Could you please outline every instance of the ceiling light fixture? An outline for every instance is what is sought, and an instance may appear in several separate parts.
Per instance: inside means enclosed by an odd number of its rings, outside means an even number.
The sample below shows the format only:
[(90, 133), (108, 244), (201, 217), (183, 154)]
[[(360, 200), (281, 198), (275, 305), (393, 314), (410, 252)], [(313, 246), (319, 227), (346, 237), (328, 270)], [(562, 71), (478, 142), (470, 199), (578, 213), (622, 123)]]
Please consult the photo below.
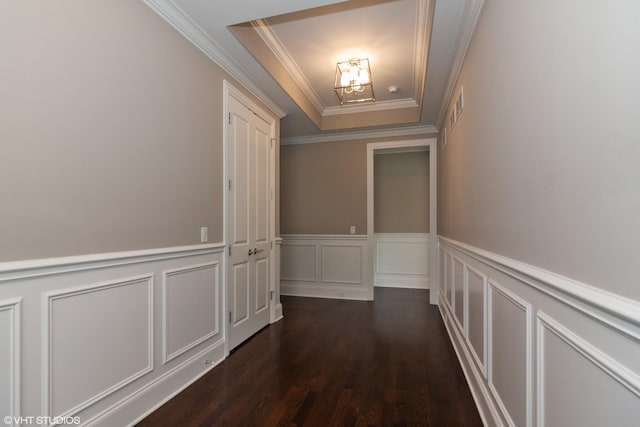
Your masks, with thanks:
[(348, 103), (371, 102), (375, 101), (375, 97), (373, 87), (370, 67), (368, 59), (353, 58), (349, 60), (337, 63), (334, 90), (338, 98), (341, 105)]

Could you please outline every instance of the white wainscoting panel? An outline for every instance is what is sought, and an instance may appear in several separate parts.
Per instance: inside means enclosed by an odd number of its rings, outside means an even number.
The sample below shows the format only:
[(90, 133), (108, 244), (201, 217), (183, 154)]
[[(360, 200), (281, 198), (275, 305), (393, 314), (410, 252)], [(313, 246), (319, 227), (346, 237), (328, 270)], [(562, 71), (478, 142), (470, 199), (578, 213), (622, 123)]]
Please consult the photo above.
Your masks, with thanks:
[(531, 309), (529, 304), (496, 282), (489, 280), (489, 293), (488, 310), (490, 314), (489, 321), (489, 386), (509, 426), (531, 426), (530, 416), (529, 397), (531, 369), (531, 324), (530, 315)]
[[(7, 417), (20, 417), (20, 308), (21, 299), (15, 298), (16, 299), (0, 300), (0, 343), (3, 343), (0, 347), (0, 414), (2, 418)], [(13, 423), (10, 424), (5, 422), (5, 425), (18, 425)]]
[(163, 364), (183, 354), (203, 342), (221, 334), (220, 319), (221, 296), (220, 291), (220, 264), (215, 262), (205, 264), (190, 266), (163, 272), (163, 287), (162, 291), (163, 309)]
[(309, 282), (313, 283), (317, 282), (318, 248), (317, 243), (306, 244), (291, 242), (287, 242), (281, 245), (281, 259), (286, 261), (281, 263), (281, 280), (293, 282)]
[(464, 304), (465, 303), (464, 292), (465, 285), (464, 278), (464, 264), (458, 260), (454, 260), (453, 265), (453, 272), (452, 276), (453, 280), (452, 291), (452, 307), (453, 305), (456, 320), (461, 328), (464, 328), (465, 321), (464, 316), (465, 309)]
[(0, 416), (23, 416), (79, 417), (82, 425), (131, 425), (212, 368), (224, 358), (224, 342), (221, 325), (222, 301), (220, 297), (224, 248), (222, 244), (203, 245), (4, 263), (0, 263), (0, 341), (6, 345), (0, 346)]
[(289, 295), (366, 300), (368, 296), (367, 291), (367, 236), (354, 235), (283, 235), (281, 258), (281, 294)]
[[(74, 414), (153, 370), (153, 274), (136, 277), (127, 277), (109, 282), (43, 293), (43, 389), (43, 414), (50, 416), (64, 416)], [(114, 357), (114, 351), (118, 351), (120, 357)]]
[(467, 299), (467, 321), (468, 323), (467, 332), (468, 345), (475, 360), (484, 377), (487, 377), (486, 361), (487, 359), (487, 345), (486, 340), (488, 335), (487, 331), (488, 325), (485, 308), (487, 304), (487, 278), (481, 273), (471, 267), (467, 266), (467, 286), (468, 290)]
[(363, 285), (363, 250), (362, 245), (356, 244), (347, 244), (341, 243), (339, 244), (323, 244), (321, 251), (322, 256), (321, 261), (321, 281), (325, 283), (348, 284)]
[[(595, 347), (544, 313), (538, 312), (538, 426), (637, 426), (640, 420), (640, 377), (610, 357), (603, 351)], [(607, 396), (607, 404), (585, 405), (585, 402), (599, 402), (603, 396)]]
[[(640, 303), (533, 266), (439, 236), (438, 247), (440, 274), (440, 311), (485, 425), (508, 426), (637, 426), (640, 415)], [(462, 300), (464, 307), (461, 322), (459, 306)], [(460, 265), (465, 274), (459, 275)]]
[(423, 233), (375, 233), (374, 238), (375, 244), (374, 255), (375, 271), (374, 280), (375, 286), (425, 289), (429, 289), (429, 273), (428, 269), (429, 261), (429, 234)]

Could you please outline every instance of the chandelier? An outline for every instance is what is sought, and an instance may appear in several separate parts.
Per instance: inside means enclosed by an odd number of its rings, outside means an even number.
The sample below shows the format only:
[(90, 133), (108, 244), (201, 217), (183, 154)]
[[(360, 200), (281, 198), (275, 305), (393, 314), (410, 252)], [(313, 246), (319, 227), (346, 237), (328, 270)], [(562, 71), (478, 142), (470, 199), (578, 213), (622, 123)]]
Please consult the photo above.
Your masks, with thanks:
[(334, 89), (341, 105), (346, 103), (373, 102), (375, 98), (371, 76), (371, 71), (368, 59), (351, 58), (347, 61), (337, 62)]

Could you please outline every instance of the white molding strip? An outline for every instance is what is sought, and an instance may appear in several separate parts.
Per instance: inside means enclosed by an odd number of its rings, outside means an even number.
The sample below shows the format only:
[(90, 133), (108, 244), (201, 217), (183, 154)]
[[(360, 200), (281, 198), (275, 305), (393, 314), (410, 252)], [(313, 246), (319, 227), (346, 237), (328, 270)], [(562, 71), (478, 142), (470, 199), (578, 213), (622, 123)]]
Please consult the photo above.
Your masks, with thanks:
[[(221, 264), (220, 260), (207, 263), (184, 267), (163, 271), (162, 286), (162, 364), (165, 364), (178, 357), (211, 338), (220, 333), (220, 309), (222, 305), (220, 288)], [(213, 269), (215, 277), (214, 290), (216, 297), (215, 305), (213, 309), (214, 313), (214, 325), (213, 329), (202, 336), (195, 339), (189, 343), (169, 354), (169, 306), (167, 297), (171, 276), (202, 270)]]
[(274, 113), (280, 118), (284, 118), (286, 114), (270, 97), (263, 92), (259, 87), (247, 74), (238, 63), (234, 60), (201, 28), (178, 6), (171, 0), (143, 0), (144, 3), (160, 16), (208, 57), (228, 73), (262, 102)]
[(315, 135), (296, 137), (281, 138), (280, 145), (292, 145), (343, 141), (368, 139), (377, 138), (391, 138), (403, 136), (408, 136), (438, 133), (438, 129), (434, 126), (430, 125), (424, 126), (414, 126), (361, 131), (353, 132), (326, 133)]
[(344, 235), (304, 234), (283, 234), (280, 240), (292, 240), (290, 241), (299, 240), (362, 240), (367, 241), (367, 235)]
[[(207, 373), (225, 360), (224, 351), (224, 339), (221, 339), (203, 350), (195, 354), (141, 388), (135, 391), (95, 416), (82, 424), (87, 426), (110, 425), (127, 425), (131, 426), (142, 420), (158, 408), (177, 395)], [(164, 391), (164, 395), (150, 406), (139, 405), (144, 408), (144, 412), (139, 414), (137, 404), (147, 396), (154, 397)], [(126, 412), (129, 406), (136, 413), (136, 417), (133, 421), (125, 416), (123, 422), (119, 424), (116, 420), (119, 412)], [(201, 368), (203, 359), (207, 361), (205, 369)], [(182, 373), (192, 374), (186, 378), (181, 377)], [(213, 356), (215, 360), (210, 360), (207, 356)]]
[[(538, 344), (541, 357), (538, 358), (538, 381), (544, 373), (544, 338), (543, 331), (548, 330), (601, 370), (635, 395), (640, 398), (640, 377), (635, 373), (567, 328), (544, 312), (540, 311), (537, 315), (538, 321)], [(540, 389), (543, 384), (539, 384), (539, 391), (545, 391)]]
[(420, 107), (419, 103), (414, 98), (405, 98), (403, 99), (399, 99), (383, 101), (377, 101), (372, 103), (350, 104), (338, 105), (340, 106), (326, 107), (322, 112), (322, 117), (347, 114), (362, 113), (380, 111), (384, 111), (396, 109), (411, 108), (416, 108)]
[[(557, 299), (557, 292), (550, 292), (546, 287), (576, 299), (606, 313), (630, 322), (636, 326), (640, 326), (640, 302), (580, 282), (522, 262), (459, 242), (442, 236), (438, 236), (439, 240), (475, 259), (488, 264), (502, 272), (542, 291)], [(615, 325), (603, 318), (590, 311), (583, 310), (566, 300), (561, 300), (617, 329), (621, 329), (619, 325)], [(637, 335), (625, 329), (623, 331), (636, 339), (639, 339)]]
[[(10, 299), (0, 300), (0, 312), (4, 311), (8, 311), (11, 317), (9, 335), (9, 341), (2, 343), (4, 347), (9, 349), (9, 355), (10, 375), (8, 387), (9, 391), (9, 407), (11, 412), (7, 414), (15, 419), (20, 417), (21, 401), (20, 397), (21, 393), (21, 308), (22, 298), (12, 298)], [(6, 424), (13, 426), (18, 426), (13, 420)]]
[(157, 261), (223, 252), (225, 248), (225, 243), (207, 244), (129, 251), (40, 259), (8, 262), (0, 263), (0, 283), (13, 281), (80, 271)]
[(467, 51), (471, 42), (484, 2), (484, 0), (469, 0), (469, 5), (464, 15), (460, 33), (456, 43), (455, 54), (453, 64), (446, 87), (445, 95), (442, 100), (436, 122), (441, 129), (447, 127), (443, 123), (451, 98), (465, 59)]
[(493, 376), (494, 372), (493, 359), (493, 330), (494, 328), (492, 316), (493, 310), (493, 299), (491, 291), (495, 291), (500, 294), (518, 308), (524, 312), (525, 316), (525, 387), (526, 427), (532, 427), (531, 411), (532, 363), (532, 324), (531, 315), (532, 309), (531, 304), (506, 288), (493, 279), (489, 279), (488, 284), (489, 288), (487, 310), (489, 314), (488, 321), (488, 358), (489, 360), (487, 377), (489, 389), (492, 393), (504, 418), (509, 426), (516, 427), (510, 414), (495, 386)]
[[(154, 308), (153, 290), (154, 286), (154, 274), (144, 274), (109, 281), (42, 293), (41, 299), (42, 303), (41, 357), (42, 381), (42, 413), (46, 416), (65, 417), (74, 415), (88, 407), (121, 389), (154, 370), (154, 347), (153, 342), (154, 322), (153, 318)], [(53, 398), (53, 383), (52, 366), (54, 362), (52, 351), (54, 346), (53, 339), (53, 321), (52, 314), (53, 304), (55, 300), (73, 297), (79, 295), (121, 287), (135, 285), (145, 283), (147, 286), (147, 308), (149, 312), (147, 320), (147, 366), (134, 373), (117, 383), (112, 385), (68, 409), (62, 414), (52, 414)]]
[(464, 339), (460, 332), (455, 325), (454, 315), (448, 302), (445, 295), (439, 295), (439, 311), (459, 362), (460, 362), (464, 374), (484, 425), (491, 426), (503, 427), (504, 425), (488, 389), (484, 379), (473, 364), (472, 357), (469, 353), (467, 346), (463, 345)]
[(295, 61), (277, 35), (265, 19), (259, 19), (250, 23), (253, 28), (287, 71), (305, 95), (314, 106), (319, 113), (322, 113), (325, 107), (320, 98)]

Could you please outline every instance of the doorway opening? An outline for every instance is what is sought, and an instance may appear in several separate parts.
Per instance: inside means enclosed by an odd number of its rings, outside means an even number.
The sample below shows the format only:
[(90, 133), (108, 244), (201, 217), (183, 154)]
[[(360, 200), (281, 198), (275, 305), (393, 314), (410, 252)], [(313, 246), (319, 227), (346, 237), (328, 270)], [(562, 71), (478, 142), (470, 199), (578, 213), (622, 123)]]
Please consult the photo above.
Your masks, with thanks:
[[(437, 213), (436, 176), (437, 178), (436, 137), (426, 139), (372, 143), (367, 144), (367, 263), (369, 290), (369, 298), (373, 301), (374, 285), (390, 286), (395, 283), (397, 287), (432, 288), (437, 287), (437, 260), (436, 241)], [(421, 205), (424, 213), (429, 218), (421, 218), (422, 214), (408, 216), (404, 218), (395, 218), (390, 221), (408, 221), (409, 216), (413, 222), (406, 230), (421, 230), (427, 233), (396, 233), (386, 236), (376, 233), (376, 224), (379, 231), (385, 229), (384, 221), (389, 222), (389, 218), (379, 218), (376, 222), (376, 193), (380, 196), (380, 191), (376, 191), (376, 165), (383, 167), (384, 162), (376, 161), (376, 156), (400, 155), (386, 166), (392, 169), (399, 166), (394, 164), (400, 158), (422, 153), (428, 160), (424, 167), (428, 170), (428, 187), (424, 187), (429, 195), (419, 194), (415, 201)], [(438, 304), (438, 292), (430, 292), (430, 304)], [(386, 215), (383, 211), (377, 215)], [(412, 209), (410, 205), (404, 209)], [(412, 265), (412, 269), (406, 268)]]

